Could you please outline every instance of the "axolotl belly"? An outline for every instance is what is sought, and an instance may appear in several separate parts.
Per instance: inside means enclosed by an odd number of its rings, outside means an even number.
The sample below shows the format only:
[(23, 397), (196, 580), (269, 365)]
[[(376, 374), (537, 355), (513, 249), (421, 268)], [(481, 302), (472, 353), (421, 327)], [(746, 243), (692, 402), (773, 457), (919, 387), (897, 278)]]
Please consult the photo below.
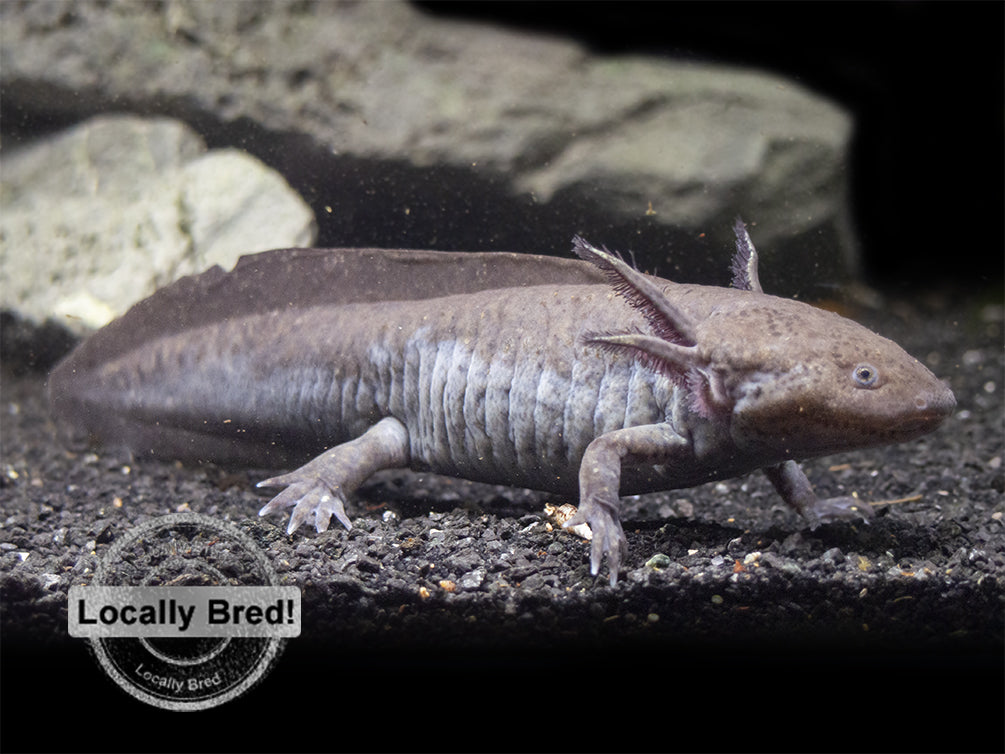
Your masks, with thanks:
[(756, 251), (739, 221), (732, 288), (680, 284), (643, 274), (610, 253), (576, 238), (573, 248), (584, 261), (496, 253), (472, 254), (378, 250), (282, 250), (244, 257), (230, 274), (216, 268), (161, 290), (88, 339), (53, 371), (48, 385), (53, 413), (72, 431), (146, 455), (274, 467), (302, 464), (293, 471), (260, 483), (284, 488), (260, 513), (291, 509), (290, 534), (309, 519), (323, 531), (333, 516), (350, 528), (343, 504), (361, 483), (380, 469), (404, 467), (579, 496), (579, 512), (567, 525), (588, 523), (593, 531), (591, 566), (595, 575), (606, 555), (613, 585), (627, 544), (618, 516), (619, 495), (686, 487), (763, 469), (784, 499), (813, 523), (871, 515), (856, 498), (817, 499), (796, 460), (851, 449), (908, 440), (933, 430), (956, 406), (951, 390), (900, 347), (846, 318), (794, 301), (768, 296), (759, 289)]

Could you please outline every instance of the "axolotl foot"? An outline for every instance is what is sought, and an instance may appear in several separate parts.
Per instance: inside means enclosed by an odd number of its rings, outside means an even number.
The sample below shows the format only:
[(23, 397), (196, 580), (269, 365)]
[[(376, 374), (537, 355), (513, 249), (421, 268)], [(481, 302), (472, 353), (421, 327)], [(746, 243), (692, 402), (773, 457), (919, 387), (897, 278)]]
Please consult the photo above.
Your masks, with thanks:
[(844, 521), (863, 521), (867, 524), (875, 515), (871, 506), (856, 497), (848, 496), (816, 500), (803, 510), (803, 514), (813, 529), (822, 524)]
[(352, 525), (345, 512), (345, 497), (338, 491), (332, 489), (322, 480), (303, 473), (303, 468), (290, 473), (270, 478), (261, 482), (256, 486), (263, 487), (288, 486), (259, 511), (259, 515), (263, 516), (293, 507), (288, 527), (286, 533), (291, 534), (313, 517), (315, 529), (319, 532), (327, 530), (333, 515), (346, 529), (351, 529)]
[(582, 524), (587, 524), (592, 532), (591, 555), (591, 573), (594, 577), (599, 573), (601, 564), (606, 554), (609, 568), (609, 582), (612, 587), (616, 585), (621, 561), (627, 553), (627, 541), (620, 521), (616, 512), (599, 503), (583, 503), (577, 513), (561, 525), (566, 529)]
[(327, 530), (333, 515), (347, 530), (352, 528), (344, 509), (347, 497), (353, 493), (365, 479), (380, 469), (405, 467), (408, 463), (408, 433), (403, 424), (393, 417), (384, 417), (355, 440), (334, 446), (294, 471), (262, 481), (257, 487), (283, 486), (287, 487), (259, 511), (260, 516), (293, 507), (287, 532), (291, 534), (313, 516), (316, 530), (320, 532)]

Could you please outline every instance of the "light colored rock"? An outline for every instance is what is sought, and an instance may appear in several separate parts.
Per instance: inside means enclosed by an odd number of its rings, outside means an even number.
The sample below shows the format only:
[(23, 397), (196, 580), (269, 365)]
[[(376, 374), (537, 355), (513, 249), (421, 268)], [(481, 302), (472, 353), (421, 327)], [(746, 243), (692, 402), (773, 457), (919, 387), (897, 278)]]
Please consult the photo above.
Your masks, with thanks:
[[(549, 161), (520, 175), (519, 185), (547, 202), (556, 192), (601, 185), (605, 187), (605, 201), (618, 212), (628, 216), (652, 209), (663, 222), (696, 229), (715, 223), (725, 209), (770, 205), (789, 196), (785, 228), (805, 227), (814, 220), (800, 205), (818, 200), (822, 179), (836, 189), (842, 182), (844, 156), (852, 122), (839, 108), (780, 78), (740, 69), (633, 59), (614, 67), (611, 61), (592, 62), (583, 66), (585, 83), (580, 88), (610, 120), (573, 136)], [(623, 86), (627, 79), (635, 91), (634, 116), (608, 110), (606, 93)], [(761, 242), (772, 239), (771, 225), (760, 220), (765, 232)]]
[(50, 315), (77, 332), (99, 327), (154, 290), (185, 274), (195, 273), (215, 264), (230, 268), (241, 254), (283, 246), (311, 245), (314, 229), (313, 214), (278, 174), (243, 152), (227, 149), (208, 152), (199, 136), (177, 121), (119, 116), (98, 118), (4, 156), (0, 185), (0, 304), (40, 323)]
[(314, 235), (314, 219), (310, 208), (293, 192), (280, 175), (244, 152), (234, 149), (218, 149), (189, 163), (182, 168), (179, 184), (183, 191), (182, 200), (188, 220), (188, 230), (198, 258), (190, 260), (197, 268), (206, 262), (218, 260), (234, 260), (242, 254), (282, 247), (311, 246)]

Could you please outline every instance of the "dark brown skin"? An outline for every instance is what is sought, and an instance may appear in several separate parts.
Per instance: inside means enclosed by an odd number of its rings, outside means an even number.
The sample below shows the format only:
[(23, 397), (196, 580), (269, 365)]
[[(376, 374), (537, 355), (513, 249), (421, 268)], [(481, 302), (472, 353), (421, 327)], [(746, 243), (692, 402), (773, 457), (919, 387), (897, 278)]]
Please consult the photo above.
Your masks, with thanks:
[(619, 495), (683, 487), (764, 469), (784, 499), (813, 523), (870, 515), (855, 497), (818, 500), (795, 460), (838, 451), (908, 440), (935, 429), (956, 405), (950, 390), (898, 346), (850, 321), (804, 304), (762, 294), (758, 281), (756, 251), (738, 222), (733, 289), (680, 284), (644, 275), (612, 255), (577, 238), (573, 248), (586, 262), (520, 255), (363, 250), (285, 250), (244, 257), (230, 274), (216, 268), (161, 290), (81, 345), (50, 377), (50, 395), (55, 416), (72, 428), (148, 455), (273, 465), (308, 462), (295, 471), (260, 483), (286, 487), (260, 513), (291, 509), (290, 533), (310, 518), (323, 531), (333, 516), (349, 528), (343, 502), (368, 476), (383, 468), (408, 467), (580, 496), (579, 512), (567, 525), (588, 523), (593, 531), (591, 562), (594, 575), (606, 555), (614, 584), (626, 542), (617, 513)]

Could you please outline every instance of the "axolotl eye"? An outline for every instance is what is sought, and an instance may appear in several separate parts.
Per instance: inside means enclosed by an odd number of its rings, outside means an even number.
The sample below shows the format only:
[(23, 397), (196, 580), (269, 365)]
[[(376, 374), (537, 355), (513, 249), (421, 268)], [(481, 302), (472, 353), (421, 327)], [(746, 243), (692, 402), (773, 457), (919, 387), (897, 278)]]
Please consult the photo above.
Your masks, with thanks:
[(876, 387), (879, 376), (878, 370), (870, 364), (864, 362), (855, 366), (852, 372), (852, 377), (857, 387), (866, 388)]

